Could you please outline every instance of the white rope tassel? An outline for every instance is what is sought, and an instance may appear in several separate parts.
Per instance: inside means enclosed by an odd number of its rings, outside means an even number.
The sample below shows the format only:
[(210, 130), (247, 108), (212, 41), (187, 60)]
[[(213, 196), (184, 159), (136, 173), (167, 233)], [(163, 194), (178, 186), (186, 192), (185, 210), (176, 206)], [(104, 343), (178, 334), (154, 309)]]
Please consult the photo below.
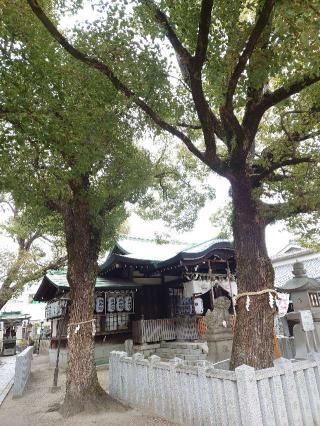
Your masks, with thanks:
[(96, 332), (96, 321), (94, 318), (92, 321), (92, 336), (95, 336)]
[(275, 301), (275, 300), (271, 292), (269, 292), (269, 305), (271, 309), (273, 309)]
[(69, 339), (70, 335), (70, 330), (71, 326), (76, 326), (74, 332), (74, 334), (77, 334), (80, 329), (80, 326), (84, 324), (91, 323), (92, 327), (92, 336), (95, 336), (96, 332), (96, 320), (95, 318), (90, 320), (80, 322), (78, 323), (71, 323), (68, 325), (67, 332), (67, 339)]
[(246, 301), (246, 309), (249, 313), (250, 302), (251, 304), (250, 298), (247, 294)]

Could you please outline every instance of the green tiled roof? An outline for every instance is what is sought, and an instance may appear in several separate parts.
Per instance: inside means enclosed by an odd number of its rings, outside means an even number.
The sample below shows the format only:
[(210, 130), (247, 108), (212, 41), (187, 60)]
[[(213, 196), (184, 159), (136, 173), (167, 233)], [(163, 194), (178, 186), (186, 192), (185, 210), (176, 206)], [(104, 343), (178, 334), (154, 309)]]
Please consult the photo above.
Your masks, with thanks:
[(147, 265), (152, 268), (160, 268), (172, 263), (179, 263), (179, 260), (197, 258), (208, 253), (212, 250), (222, 250), (233, 251), (232, 243), (220, 239), (214, 238), (208, 240), (197, 244), (188, 245), (179, 243), (171, 244), (159, 244), (155, 241), (131, 238), (122, 238), (116, 245), (116, 250), (111, 251), (104, 262), (100, 266), (100, 271), (104, 272), (114, 265), (121, 263)]
[(0, 315), (0, 321), (13, 320), (22, 320), (30, 318), (30, 315), (26, 314), (22, 314), (22, 312), (20, 311), (13, 311), (9, 312), (2, 312)]
[[(52, 271), (47, 274), (42, 281), (33, 299), (33, 300), (38, 301), (46, 301), (51, 300), (69, 290), (69, 284), (67, 280), (66, 273), (65, 271)], [(96, 289), (113, 290), (127, 290), (134, 289), (141, 286), (141, 284), (137, 284), (129, 281), (118, 279), (109, 279), (98, 277), (96, 281)]]
[[(137, 284), (123, 280), (112, 279), (108, 279), (100, 277), (97, 277), (95, 287), (98, 288), (123, 288), (121, 289), (128, 288), (135, 288), (140, 286)], [(67, 280), (66, 273), (65, 271), (56, 271), (50, 272), (45, 277), (55, 286), (67, 289), (69, 288), (69, 284)]]

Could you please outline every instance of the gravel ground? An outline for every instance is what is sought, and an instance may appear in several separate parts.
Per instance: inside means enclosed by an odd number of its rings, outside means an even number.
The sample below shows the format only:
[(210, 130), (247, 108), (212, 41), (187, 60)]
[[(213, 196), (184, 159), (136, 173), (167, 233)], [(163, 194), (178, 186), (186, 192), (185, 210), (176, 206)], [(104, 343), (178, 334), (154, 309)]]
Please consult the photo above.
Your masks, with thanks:
[[(116, 412), (110, 411), (87, 415), (81, 413), (65, 420), (57, 411), (47, 412), (50, 407), (62, 402), (64, 394), (65, 378), (65, 374), (60, 372), (58, 385), (61, 385), (61, 390), (55, 393), (51, 393), (49, 389), (52, 384), (53, 374), (53, 370), (49, 368), (47, 355), (34, 355), (30, 377), (25, 394), (20, 399), (12, 399), (12, 393), (10, 392), (4, 401), (0, 408), (0, 426), (88, 426), (92, 425), (107, 426), (175, 426), (174, 424), (157, 417), (152, 416), (137, 410), (130, 409), (125, 412)], [(105, 369), (98, 371), (99, 380), (103, 388), (107, 390), (108, 373)]]

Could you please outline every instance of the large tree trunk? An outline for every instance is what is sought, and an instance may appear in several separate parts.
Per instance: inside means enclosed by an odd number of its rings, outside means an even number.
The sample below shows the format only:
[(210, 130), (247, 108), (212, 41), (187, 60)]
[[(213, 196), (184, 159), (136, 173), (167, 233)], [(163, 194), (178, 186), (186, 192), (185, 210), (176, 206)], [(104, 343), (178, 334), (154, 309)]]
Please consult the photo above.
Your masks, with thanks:
[[(267, 253), (265, 241), (265, 234), (266, 222), (261, 216), (256, 202), (253, 197), (253, 191), (250, 185), (250, 181), (245, 177), (240, 177), (232, 183), (233, 215), (233, 228), (237, 267), (237, 281), (239, 293), (252, 292), (273, 288), (274, 282), (274, 274), (272, 265)], [(251, 296), (249, 310), (246, 309), (246, 297), (239, 298), (236, 307), (236, 320), (231, 361), (232, 370), (239, 365), (246, 364), (256, 368), (266, 368), (272, 366), (273, 356), (273, 340), (272, 342), (275, 309), (271, 309), (269, 302), (269, 293)]]
[[(88, 204), (84, 201), (79, 200), (74, 203), (73, 209), (68, 209), (65, 215), (65, 226), (68, 260), (68, 271), (67, 276), (70, 287), (71, 307), (69, 321), (69, 334), (68, 347), (69, 351), (65, 400), (61, 410), (66, 416), (80, 411), (94, 408), (107, 403), (107, 395), (99, 385), (94, 360), (94, 340), (92, 322), (94, 315), (94, 290), (98, 267), (97, 260), (100, 247), (100, 234), (91, 224)], [(76, 333), (77, 325), (80, 327)]]

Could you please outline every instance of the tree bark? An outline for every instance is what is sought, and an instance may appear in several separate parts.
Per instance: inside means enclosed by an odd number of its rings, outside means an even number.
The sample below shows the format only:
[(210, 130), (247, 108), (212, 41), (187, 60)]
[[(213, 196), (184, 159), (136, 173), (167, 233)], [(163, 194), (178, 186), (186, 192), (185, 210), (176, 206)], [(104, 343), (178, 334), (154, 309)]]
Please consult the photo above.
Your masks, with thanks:
[[(254, 199), (250, 179), (243, 174), (232, 181), (233, 217), (233, 229), (237, 268), (237, 277), (238, 293), (262, 291), (264, 289), (272, 289), (274, 285), (274, 274), (272, 265), (267, 253), (265, 238), (266, 221), (260, 215), (258, 202)], [(233, 369), (243, 364), (249, 365), (258, 369), (271, 367), (273, 363), (273, 340), (272, 342), (275, 309), (269, 306), (269, 293), (260, 295), (250, 296), (250, 303), (249, 310), (246, 309), (246, 296), (239, 298), (236, 307), (236, 320), (231, 360), (231, 368)]]
[[(88, 202), (81, 200), (76, 200), (72, 208), (68, 209), (64, 216), (68, 262), (68, 269), (67, 276), (70, 287), (71, 306), (69, 320), (68, 363), (65, 399), (61, 410), (64, 415), (71, 415), (77, 412), (98, 408), (107, 403), (107, 395), (99, 384), (96, 371), (94, 356), (94, 337), (92, 331), (92, 321), (94, 317), (94, 291), (98, 268), (97, 262), (100, 245), (100, 233), (91, 223), (90, 212)], [(80, 327), (76, 333), (77, 325)]]
[(2, 286), (0, 290), (0, 310), (2, 309), (11, 298), (13, 294), (13, 291), (9, 288), (4, 288), (2, 284)]

